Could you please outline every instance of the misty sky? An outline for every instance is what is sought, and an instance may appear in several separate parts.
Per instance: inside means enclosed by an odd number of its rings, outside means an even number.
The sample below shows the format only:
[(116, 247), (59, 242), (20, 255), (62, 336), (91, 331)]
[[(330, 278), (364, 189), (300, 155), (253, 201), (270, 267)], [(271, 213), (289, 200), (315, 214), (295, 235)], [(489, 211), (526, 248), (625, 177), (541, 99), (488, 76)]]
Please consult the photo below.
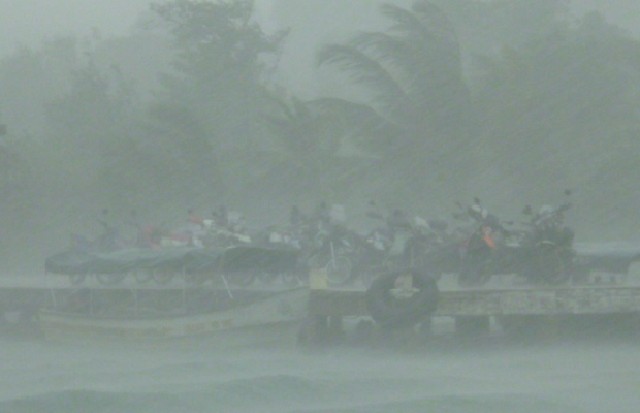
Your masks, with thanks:
[[(91, 32), (92, 28), (97, 28), (106, 36), (125, 33), (133, 24), (138, 13), (148, 7), (155, 0), (0, 0), (0, 55), (7, 54), (21, 44), (37, 46), (43, 38), (57, 34), (86, 34)], [(636, 27), (640, 25), (640, 2), (633, 0), (574, 0), (574, 4), (581, 10), (598, 6), (611, 18), (624, 27), (638, 34)], [(288, 2), (291, 0), (258, 0), (260, 12), (265, 16), (279, 8), (268, 3)], [(306, 2), (311, 10), (317, 9), (318, 5), (324, 3), (316, 0), (296, 0), (300, 6)], [(355, 2), (343, 0), (346, 4)], [(307, 20), (303, 16), (300, 20)]]
[[(368, 30), (382, 22), (378, 12), (378, 4), (385, 2), (406, 5), (410, 4), (410, 0), (255, 0), (256, 18), (267, 32), (283, 28), (291, 28), (281, 63), (278, 83), (285, 84), (288, 89), (301, 96), (308, 98), (321, 94), (331, 93), (341, 97), (341, 90), (328, 90), (334, 82), (322, 81), (328, 75), (315, 71), (315, 58), (317, 50), (323, 44), (340, 41), (352, 33), (361, 30)], [(140, 13), (148, 9), (150, 4), (164, 2), (164, 0), (0, 0), (0, 56), (8, 54), (23, 44), (37, 49), (44, 38), (65, 34), (88, 35), (97, 30), (104, 38), (116, 35), (124, 35), (132, 28)], [(636, 35), (640, 35), (640, 0), (573, 0), (574, 12), (578, 15), (597, 7), (611, 20)]]
[(23, 44), (36, 47), (44, 37), (60, 34), (87, 34), (94, 28), (100, 29), (105, 35), (125, 33), (133, 24), (138, 13), (155, 1), (151, 0), (0, 0), (0, 54), (4, 55), (14, 50), (17, 45)]

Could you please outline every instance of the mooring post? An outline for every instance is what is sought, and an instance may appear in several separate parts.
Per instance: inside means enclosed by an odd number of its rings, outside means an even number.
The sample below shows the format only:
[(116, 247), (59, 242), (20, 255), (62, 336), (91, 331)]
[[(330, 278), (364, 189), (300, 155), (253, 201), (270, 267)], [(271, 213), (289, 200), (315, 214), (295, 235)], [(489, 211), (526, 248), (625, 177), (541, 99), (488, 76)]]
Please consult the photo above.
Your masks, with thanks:
[(134, 313), (137, 318), (139, 314), (138, 289), (134, 287), (132, 290), (134, 301)]
[(184, 265), (183, 264), (182, 269), (183, 284), (182, 293), (182, 299), (183, 309), (186, 314), (188, 312), (187, 303), (187, 283), (186, 270)]
[(49, 288), (52, 301), (53, 309), (57, 311), (57, 299), (54, 286), (53, 285), (50, 280), (47, 272), (45, 272), (44, 276), (47, 284)]
[(90, 311), (90, 315), (94, 315), (94, 291), (93, 287), (89, 287), (89, 297)]

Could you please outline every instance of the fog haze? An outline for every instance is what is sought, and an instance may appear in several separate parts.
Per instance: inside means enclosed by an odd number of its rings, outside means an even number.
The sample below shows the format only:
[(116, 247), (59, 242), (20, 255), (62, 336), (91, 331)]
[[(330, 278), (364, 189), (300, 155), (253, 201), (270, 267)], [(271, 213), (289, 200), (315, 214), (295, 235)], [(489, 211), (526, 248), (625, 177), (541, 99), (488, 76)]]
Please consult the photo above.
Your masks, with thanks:
[[(106, 2), (59, 0), (10, 2), (3, 0), (1, 4), (0, 25), (0, 55), (5, 56), (3, 67), (5, 75), (1, 84), (0, 109), (0, 122), (5, 123), (9, 132), (9, 140), (14, 141), (13, 148), (28, 159), (34, 175), (55, 176), (37, 169), (49, 162), (59, 166), (61, 161), (48, 159), (45, 147), (59, 147), (65, 139), (76, 154), (65, 150), (58, 154), (68, 164), (85, 157), (87, 163), (104, 162), (105, 158), (95, 149), (80, 149), (93, 143), (110, 141), (92, 136), (99, 128), (106, 136), (128, 134), (139, 144), (146, 141), (143, 135), (155, 136), (158, 130), (148, 130), (150, 120), (141, 121), (150, 104), (155, 105), (158, 101), (176, 104), (180, 87), (176, 86), (170, 91), (159, 75), (168, 71), (175, 62), (176, 52), (188, 45), (171, 45), (169, 38), (160, 36), (157, 29), (163, 25), (157, 21), (149, 26), (149, 18), (154, 14), (149, 10), (150, 1), (112, 1)], [(581, 186), (583, 191), (576, 189), (576, 221), (583, 222), (590, 212), (596, 215), (588, 218), (604, 227), (614, 218), (603, 212), (611, 207), (592, 208), (592, 212), (582, 203), (593, 202), (590, 194), (599, 193), (597, 179), (605, 180), (602, 174), (595, 174), (590, 178), (579, 178), (574, 168), (585, 163), (553, 160), (552, 173), (554, 189), (531, 182), (531, 189), (526, 189), (513, 173), (504, 171), (499, 168), (516, 168), (523, 163), (514, 161), (508, 166), (481, 157), (492, 156), (485, 143), (475, 154), (477, 162), (491, 162), (491, 167), (479, 173), (471, 173), (469, 179), (461, 178), (468, 171), (458, 170), (454, 176), (461, 174), (457, 183), (443, 179), (452, 175), (443, 169), (429, 174), (428, 190), (412, 187), (418, 180), (408, 177), (409, 171), (400, 171), (403, 167), (425, 165), (425, 161), (393, 163), (393, 156), (389, 156), (388, 171), (378, 176), (368, 169), (366, 160), (380, 157), (381, 143), (390, 136), (371, 139), (365, 145), (355, 137), (344, 139), (337, 147), (335, 142), (322, 150), (337, 151), (343, 162), (345, 153), (350, 157), (353, 183), (333, 181), (345, 173), (342, 165), (334, 171), (319, 172), (324, 161), (305, 162), (303, 167), (309, 175), (307, 184), (297, 183), (303, 187), (314, 180), (313, 175), (329, 173), (323, 179), (323, 185), (307, 195), (301, 189), (288, 193), (281, 193), (282, 187), (272, 188), (264, 182), (273, 182), (276, 171), (281, 148), (274, 149), (282, 143), (283, 135), (264, 138), (267, 126), (264, 122), (264, 116), (271, 117), (275, 108), (261, 103), (256, 105), (255, 121), (242, 120), (241, 124), (253, 126), (239, 128), (237, 123), (227, 125), (223, 133), (218, 125), (206, 125), (207, 133), (220, 133), (219, 143), (234, 140), (225, 133), (244, 136), (244, 145), (252, 145), (253, 150), (268, 150), (259, 154), (254, 152), (242, 154), (244, 161), (233, 162), (223, 168), (227, 176), (241, 177), (242, 183), (226, 184), (223, 199), (235, 202), (235, 207), (253, 215), (282, 219), (289, 204), (293, 202), (300, 203), (308, 210), (322, 197), (333, 198), (332, 202), (347, 202), (356, 213), (370, 198), (387, 198), (384, 202), (386, 208), (403, 206), (409, 199), (418, 206), (416, 213), (441, 216), (449, 215), (450, 198), (469, 196), (469, 192), (483, 193), (504, 192), (497, 183), (501, 180), (514, 181), (507, 184), (512, 193), (504, 198), (504, 194), (487, 195), (497, 198), (493, 208), (506, 208), (509, 215), (518, 210), (519, 206), (508, 206), (497, 199), (523, 198), (520, 202), (535, 202), (537, 197), (560, 192), (560, 186)], [(253, 80), (283, 99), (339, 98), (367, 104), (374, 102), (371, 108), (385, 119), (395, 116), (384, 112), (381, 102), (375, 103), (375, 91), (337, 63), (318, 65), (319, 55), (328, 45), (349, 44), (358, 33), (389, 30), (390, 20), (381, 13), (380, 5), (386, 2), (365, 0), (339, 1), (258, 0), (250, 20), (259, 24), (264, 33), (273, 36), (283, 29), (289, 33), (277, 43), (277, 52), (270, 46), (262, 45), (271, 62), (268, 69), (262, 68)], [(526, 10), (493, 11), (483, 6), (487, 2), (449, 2), (437, 1), (454, 24), (461, 54), (460, 66), (448, 70), (460, 71), (460, 90), (467, 89), (477, 98), (488, 99), (501, 93), (514, 93), (517, 97), (521, 92), (515, 89), (510, 91), (488, 91), (483, 98), (479, 93), (487, 79), (482, 65), (489, 62), (482, 62), (478, 55), (493, 59), (500, 54), (503, 46), (519, 48), (539, 33), (553, 29), (553, 19), (540, 13), (532, 18)], [(54, 183), (46, 183), (46, 191), (39, 189), (28, 195), (23, 191), (15, 198), (37, 196), (54, 197), (28, 203), (34, 207), (29, 220), (48, 222), (43, 230), (35, 231), (44, 239), (53, 233), (56, 240), (73, 230), (91, 227), (92, 214), (111, 203), (105, 199), (110, 189), (89, 179), (84, 166), (76, 165), (73, 176), (79, 172), (87, 188), (67, 186), (56, 193)], [(117, 122), (107, 116), (102, 103), (94, 102), (97, 106), (93, 113), (104, 113), (106, 118), (97, 123), (81, 116), (74, 118), (73, 112), (86, 105), (81, 104), (81, 91), (69, 93), (70, 87), (77, 80), (78, 70), (96, 71), (110, 83), (110, 88), (119, 87), (122, 101), (108, 103), (118, 105), (127, 100), (132, 106), (117, 108), (126, 112), (127, 120), (118, 115)], [(572, 2), (572, 12), (563, 17), (566, 25), (574, 30), (582, 25), (582, 16), (595, 8), (601, 11), (606, 22), (620, 32), (634, 33), (639, 4), (629, 1), (591, 1)], [(133, 191), (136, 195), (128, 200), (128, 205), (115, 205), (121, 212), (166, 197), (142, 183), (146, 178), (140, 178), (143, 191)], [(199, 208), (210, 210), (210, 203), (220, 195), (199, 193), (193, 201), (174, 199), (176, 206), (165, 209), (175, 211), (171, 220), (177, 220), (186, 204), (196, 204)], [(469, 107), (462, 108), (465, 99), (461, 94), (459, 103), (460, 119), (465, 119), (467, 128), (494, 127), (504, 120), (486, 119), (474, 126)], [(242, 197), (263, 191), (272, 201), (260, 211), (247, 211), (255, 205)], [(109, 169), (108, 175), (117, 182), (121, 182), (123, 176), (146, 174), (153, 176), (163, 175), (158, 172), (135, 170), (117, 172), (118, 168), (107, 168), (108, 162), (103, 167)], [(242, 165), (245, 161), (256, 156), (267, 157), (256, 164), (266, 169), (249, 173)], [(532, 132), (531, 125), (540, 125), (538, 121), (528, 120), (515, 135), (523, 136)], [(584, 119), (597, 119), (594, 117), (582, 118), (583, 110), (573, 105), (574, 127)], [(594, 137), (606, 132), (598, 130), (607, 127), (601, 123), (585, 129)], [(580, 95), (581, 84), (569, 85), (562, 80), (562, 84), (576, 93), (570, 100)], [(559, 146), (572, 144), (555, 138), (545, 145)], [(553, 127), (554, 133), (566, 133), (578, 135), (583, 132), (563, 132), (564, 124)], [(633, 235), (629, 225), (621, 224), (625, 239)], [(586, 227), (581, 233), (585, 237), (602, 231)], [(398, 6), (409, 7), (412, 2), (408, 0), (388, 2)], [(64, 202), (71, 202), (77, 210), (64, 212)], [(597, 198), (596, 205), (604, 199), (612, 200), (621, 194), (617, 191), (615, 195)], [(618, 84), (614, 80), (623, 78), (613, 75), (612, 81), (607, 83), (608, 87), (617, 88)], [(378, 128), (361, 133), (370, 135), (380, 133), (384, 128)], [(429, 150), (436, 160), (439, 143)], [(443, 126), (446, 130), (454, 125), (443, 117)], [(25, 220), (8, 218), (12, 226)], [(46, 247), (47, 254), (56, 248), (53, 242)], [(609, 96), (603, 89), (594, 88), (593, 92)], [(596, 143), (582, 147), (598, 151)], [(547, 102), (554, 96), (550, 94), (539, 98)], [(452, 163), (457, 156), (442, 155)], [(520, 114), (511, 118), (520, 122), (524, 119)], [(571, 156), (570, 152), (554, 151), (563, 156)], [(443, 91), (444, 95), (450, 100), (452, 91)], [(140, 195), (146, 190), (150, 190), (150, 198)], [(626, 208), (627, 202), (617, 204), (616, 208)], [(540, 147), (537, 157), (549, 149)], [(460, 131), (448, 130), (447, 134), (458, 135)], [(513, 155), (502, 158), (508, 165)], [(622, 198), (634, 199), (633, 194), (627, 193)], [(509, 150), (522, 153), (518, 145)], [(153, 216), (155, 207), (145, 207)], [(136, 161), (141, 162), (149, 157), (148, 153)], [(87, 124), (81, 128), (77, 120), (81, 120)], [(542, 129), (535, 129), (535, 133), (546, 134)], [(587, 67), (576, 61), (576, 68)], [(165, 132), (171, 136), (173, 125)], [(620, 126), (621, 129), (627, 130), (633, 126)], [(614, 191), (614, 187), (608, 186), (605, 191)], [(541, 53), (532, 49), (524, 53)], [(537, 77), (526, 81), (538, 82)], [(442, 146), (445, 152), (453, 149)], [(396, 186), (390, 182), (403, 182)], [(47, 191), (54, 191), (49, 195), (43, 195)], [(72, 127), (71, 118), (77, 123)], [(47, 213), (35, 213), (36, 209)], [(253, 187), (244, 187), (250, 182)], [(17, 208), (25, 213), (26, 208)], [(632, 221), (630, 214), (625, 219)], [(401, 119), (390, 119), (397, 123)], [(115, 130), (106, 131), (107, 126)], [(65, 169), (54, 169), (57, 173)], [(31, 184), (21, 188), (32, 188)], [(624, 99), (632, 99), (625, 94)], [(202, 144), (212, 145), (211, 141)], [(301, 171), (291, 173), (300, 175)], [(250, 181), (260, 175), (258, 180)], [(69, 189), (69, 195), (63, 195)]]
[[(43, 290), (47, 299), (18, 302), (7, 287), (10, 309), (0, 305), (0, 409), (1, 413), (260, 412), (354, 413), (423, 412), (635, 413), (640, 410), (640, 352), (636, 317), (602, 317), (597, 324), (574, 308), (637, 308), (624, 288), (569, 288), (588, 281), (592, 264), (616, 271), (640, 257), (640, 4), (639, 0), (231, 0), (215, 2), (192, 0), (0, 0), (0, 278)], [(388, 320), (312, 317), (300, 298), (301, 316), (285, 299), (291, 291), (307, 299), (310, 268), (327, 275), (330, 267), (350, 279), (340, 284)], [(46, 343), (35, 329), (44, 300), (54, 309), (72, 310), (70, 331), (83, 335), (83, 319), (107, 321), (98, 333), (118, 332), (118, 343)], [(238, 327), (243, 344), (225, 335), (235, 319), (226, 316), (262, 294), (273, 299), (269, 308), (290, 332), (260, 335)], [(443, 285), (462, 303), (469, 286), (489, 291), (494, 316), (474, 316), (451, 304), (457, 314), (430, 318)], [(120, 343), (121, 335), (173, 335), (168, 327), (144, 327), (157, 321), (181, 322), (195, 318), (181, 333), (220, 331), (220, 338), (159, 343), (140, 348)], [(544, 286), (542, 312), (519, 317), (528, 301), (500, 297), (504, 279), (517, 280), (506, 287), (533, 302), (529, 281)], [(389, 268), (412, 268), (432, 251), (444, 252), (440, 268), (408, 277)], [(544, 312), (558, 290), (572, 304), (551, 324)], [(638, 264), (630, 275), (592, 272), (597, 283), (638, 280)], [(226, 278), (227, 255), (240, 265), (233, 295)], [(388, 289), (430, 300), (395, 306)], [(292, 348), (295, 339), (306, 345), (340, 343), (310, 355)], [(270, 253), (275, 250), (300, 272), (271, 268)], [(383, 282), (379, 296), (363, 295), (378, 274)], [(503, 300), (518, 309), (512, 318), (496, 310)], [(287, 343), (276, 351), (257, 343), (266, 338)], [(463, 272), (490, 282), (464, 285)], [(245, 268), (244, 244), (258, 258)], [(402, 228), (407, 239), (399, 249), (393, 231)], [(576, 253), (579, 242), (593, 247), (591, 256)], [(551, 233), (562, 239), (558, 243), (532, 237)], [(407, 307), (411, 312), (407, 330), (399, 327)], [(254, 315), (263, 324), (266, 310), (259, 306)], [(130, 331), (119, 327), (122, 320), (135, 321)]]
[[(320, 44), (346, 38), (348, 34), (358, 30), (367, 30), (382, 24), (376, 10), (381, 0), (352, 0), (346, 8), (344, 0), (319, 1), (315, 0), (256, 0), (255, 17), (267, 31), (291, 28), (290, 42), (286, 45), (281, 80), (297, 92), (307, 96), (316, 96), (325, 88), (330, 86), (326, 84), (318, 85), (315, 70), (315, 54)], [(104, 37), (125, 35), (131, 32), (142, 13), (146, 13), (150, 5), (159, 1), (147, 0), (113, 0), (109, 1), (77, 0), (24, 0), (20, 1), (0, 0), (0, 55), (5, 55), (21, 47), (38, 48), (42, 40), (57, 36), (72, 35), (89, 37), (98, 34)], [(577, 16), (594, 9), (600, 10), (609, 19), (635, 35), (640, 35), (640, 4), (632, 0), (572, 0), (572, 9)], [(409, 4), (409, 0), (390, 0), (395, 4)]]
[[(157, 90), (158, 72), (169, 65), (171, 58), (167, 45), (160, 45), (161, 40), (151, 38), (151, 33), (135, 25), (143, 15), (149, 15), (148, 7), (152, 2), (146, 0), (97, 2), (91, 1), (52, 0), (11, 2), (3, 0), (1, 4), (0, 25), (0, 55), (9, 56), (24, 43), (36, 53), (44, 46), (43, 39), (49, 39), (48, 60), (65, 47), (68, 56), (76, 54), (77, 64), (66, 58), (64, 64), (71, 66), (83, 65), (82, 61), (89, 53), (97, 64), (105, 68), (119, 67), (125, 78), (131, 78), (138, 98), (147, 99)], [(282, 43), (278, 67), (268, 73), (269, 82), (286, 90), (285, 94), (298, 96), (303, 99), (331, 96), (350, 99), (355, 96), (367, 100), (366, 92), (358, 85), (347, 80), (337, 67), (330, 65), (317, 66), (318, 53), (326, 44), (346, 42), (354, 35), (362, 31), (386, 30), (389, 23), (379, 11), (380, 2), (367, 0), (337, 1), (260, 0), (256, 2), (254, 17), (268, 34), (283, 29), (290, 29), (290, 33)], [(2, 120), (14, 134), (29, 133), (38, 138), (48, 127), (44, 118), (48, 101), (58, 97), (69, 81), (62, 66), (43, 69), (47, 72), (38, 80), (32, 77), (24, 79), (25, 85), (5, 81), (6, 96), (0, 102)], [(461, 42), (464, 76), (469, 77), (469, 65), (475, 55), (488, 51), (488, 47), (498, 46), (517, 37), (488, 40), (480, 44), (478, 33), (464, 32), (478, 19), (465, 21), (464, 10), (453, 3), (441, 2), (457, 25)], [(579, 23), (580, 15), (595, 7), (599, 8), (610, 21), (632, 32), (636, 26), (634, 18), (640, 5), (630, 1), (592, 1), (573, 2), (575, 16), (570, 19)], [(77, 37), (77, 44), (51, 46), (51, 39), (64, 35)], [(26, 78), (29, 71), (20, 67), (17, 58), (5, 66), (8, 74), (13, 70)], [(412, 2), (406, 0), (391, 3), (406, 6)], [(362, 197), (373, 196), (368, 189)], [(510, 30), (505, 25), (504, 34)], [(496, 36), (504, 35), (496, 31)]]
[(136, 20), (138, 14), (151, 4), (152, 0), (116, 0), (104, 1), (82, 0), (26, 0), (22, 1), (0, 0), (0, 54), (5, 55), (21, 45), (37, 48), (42, 40), (54, 36), (74, 34), (82, 36), (91, 34), (94, 29), (102, 32), (105, 36), (122, 35), (128, 32)]

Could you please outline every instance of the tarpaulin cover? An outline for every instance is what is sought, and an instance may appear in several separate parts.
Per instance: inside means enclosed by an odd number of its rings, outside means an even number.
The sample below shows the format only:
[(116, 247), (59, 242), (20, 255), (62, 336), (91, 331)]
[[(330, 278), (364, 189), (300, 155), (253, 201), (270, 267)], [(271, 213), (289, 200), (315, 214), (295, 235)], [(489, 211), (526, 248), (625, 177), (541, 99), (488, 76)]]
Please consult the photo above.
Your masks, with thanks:
[(234, 272), (247, 271), (272, 272), (283, 272), (293, 269), (296, 264), (298, 251), (294, 249), (253, 246), (235, 246), (223, 249), (208, 249), (184, 247), (180, 248), (169, 248), (157, 250), (149, 249), (128, 249), (111, 252), (95, 253), (85, 253), (72, 251), (60, 253), (47, 258), (45, 262), (45, 272), (55, 274), (71, 275), (86, 274), (118, 274), (127, 273), (140, 269), (167, 269), (192, 273), (212, 271)]

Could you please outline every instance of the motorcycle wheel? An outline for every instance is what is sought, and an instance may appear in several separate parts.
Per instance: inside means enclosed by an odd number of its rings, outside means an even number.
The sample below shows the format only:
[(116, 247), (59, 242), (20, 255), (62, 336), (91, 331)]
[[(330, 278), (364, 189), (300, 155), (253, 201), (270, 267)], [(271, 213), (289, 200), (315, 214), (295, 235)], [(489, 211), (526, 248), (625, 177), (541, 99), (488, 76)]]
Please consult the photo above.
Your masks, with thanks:
[(540, 252), (537, 257), (538, 260), (537, 265), (541, 277), (550, 284), (555, 285), (561, 284), (569, 280), (570, 276), (570, 272), (563, 258), (555, 248), (543, 248)]
[(290, 287), (301, 285), (302, 281), (298, 273), (294, 271), (290, 271), (292, 272), (286, 272), (281, 274), (281, 279), (283, 284), (287, 286), (292, 286)]
[(203, 285), (207, 278), (205, 274), (200, 273), (196, 273), (194, 274), (187, 274), (186, 277), (186, 281), (188, 285), (193, 286), (199, 286)]
[(138, 284), (145, 284), (149, 282), (153, 279), (153, 275), (151, 271), (147, 270), (139, 270), (134, 273), (134, 278)]
[(165, 270), (161, 271), (157, 270), (154, 270), (152, 276), (153, 280), (159, 285), (166, 285), (173, 279), (175, 274), (170, 270)]
[(386, 272), (386, 268), (382, 268), (371, 263), (359, 263), (352, 268), (352, 281), (359, 281), (365, 289), (369, 288), (374, 280), (381, 274)]
[(107, 286), (117, 284), (124, 280), (126, 276), (126, 274), (122, 273), (124, 274), (97, 274), (96, 277), (98, 281), (99, 284)]
[(282, 274), (275, 272), (262, 272), (258, 277), (263, 285), (272, 285), (280, 283), (282, 280)]
[(257, 277), (264, 282), (264, 274), (256, 274), (250, 271), (244, 272), (239, 272), (228, 274), (226, 274), (226, 278), (228, 279), (230, 283), (236, 286), (247, 287), (254, 283)]
[(87, 277), (87, 275), (85, 274), (77, 274), (75, 275), (71, 275), (69, 276), (69, 280), (71, 284), (72, 285), (77, 286), (75, 285), (80, 285), (84, 283)]
[(323, 254), (318, 253), (313, 255), (308, 259), (308, 266), (311, 268), (325, 268), (327, 264), (328, 260), (328, 258)]
[(486, 284), (491, 279), (491, 274), (488, 269), (486, 260), (479, 258), (468, 258), (463, 259), (458, 277), (458, 284), (463, 287), (478, 287)]

